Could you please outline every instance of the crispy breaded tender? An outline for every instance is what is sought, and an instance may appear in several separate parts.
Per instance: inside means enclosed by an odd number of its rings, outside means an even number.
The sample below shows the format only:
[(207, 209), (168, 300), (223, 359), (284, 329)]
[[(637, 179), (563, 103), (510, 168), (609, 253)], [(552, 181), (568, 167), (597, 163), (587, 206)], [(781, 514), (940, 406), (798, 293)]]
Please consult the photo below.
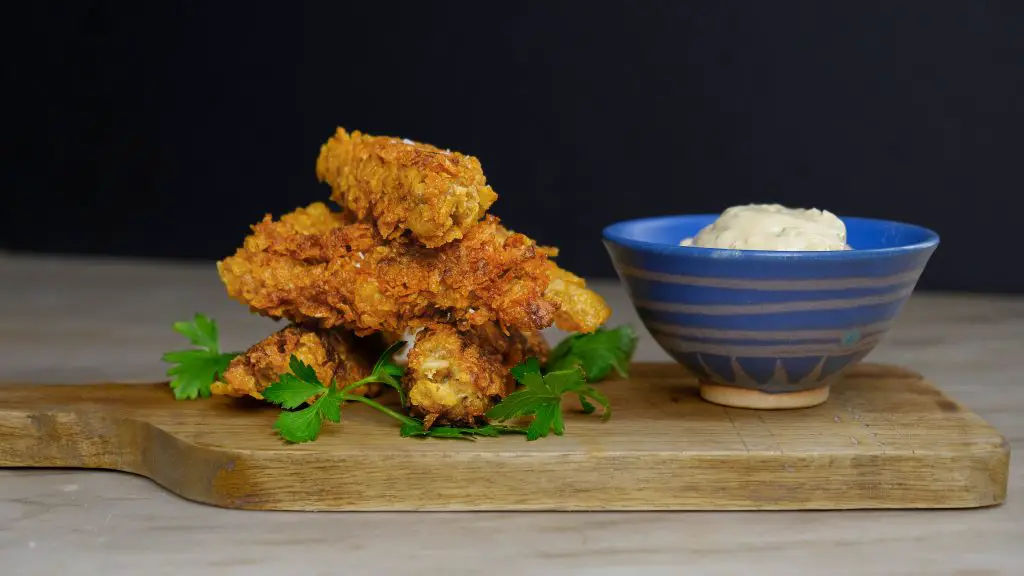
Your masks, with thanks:
[(345, 224), (343, 218), (317, 203), (273, 221), (269, 215), (257, 225), (236, 254), (218, 263), (219, 274), (230, 296), (264, 315), (327, 328), (343, 325), (362, 335), (377, 331), (400, 333), (438, 323), (451, 323), (462, 329), (492, 321), (523, 330), (539, 330), (552, 324), (558, 304), (543, 295), (549, 284), (547, 256), (527, 236), (506, 231), (492, 215), (470, 228), (463, 239), (429, 250), (404, 237), (386, 241), (367, 223)]
[(339, 126), (334, 136), (322, 145), (316, 166), (317, 178), (332, 187), (331, 199), (352, 212), (361, 220), (373, 222), (381, 236), (387, 239), (396, 238), (408, 230), (416, 241), (427, 247), (436, 247), (464, 236), (468, 229), (481, 219), (498, 197), (487, 183), (479, 161), (474, 157), (439, 149), (431, 145), (390, 137), (375, 137), (355, 131), (349, 133)]
[(587, 288), (584, 280), (548, 261), (548, 271), (550, 282), (544, 295), (559, 305), (555, 317), (555, 324), (562, 330), (588, 333), (597, 330), (607, 321), (611, 314), (611, 309), (600, 295)]
[(485, 414), (488, 409), (512, 390), (498, 356), (489, 353), (450, 326), (440, 325), (420, 332), (410, 353), (404, 384), (406, 388), (411, 412), (423, 418), (425, 426), (429, 428), (434, 423), (472, 426), (486, 422)]
[[(589, 333), (598, 329), (607, 321), (611, 314), (611, 309), (600, 295), (587, 288), (584, 280), (572, 273), (559, 267), (551, 260), (546, 263), (549, 283), (545, 291), (545, 298), (554, 303), (558, 309), (555, 316), (555, 323), (561, 330)], [(551, 259), (558, 257), (559, 251), (556, 247), (537, 245), (536, 250)], [(512, 234), (509, 230), (502, 228), (497, 234)]]
[(422, 417), (427, 428), (436, 423), (471, 426), (486, 423), (485, 412), (515, 389), (515, 381), (508, 369), (532, 355), (544, 363), (549, 352), (548, 345), (539, 331), (526, 333), (514, 330), (507, 334), (494, 323), (488, 323), (460, 333), (450, 326), (442, 325), (426, 329), (417, 335), (415, 344), (410, 352), (404, 384), (408, 393), (409, 405), (412, 412)]
[[(344, 329), (322, 330), (312, 330), (298, 326), (291, 325), (272, 334), (232, 360), (227, 369), (216, 383), (211, 384), (211, 391), (215, 394), (240, 397), (248, 395), (262, 400), (262, 392), (283, 374), (290, 372), (289, 364), (292, 354), (313, 368), (321, 383), (328, 384), (334, 378), (341, 385), (357, 381), (369, 375), (380, 347), (367, 339), (360, 339)], [(374, 396), (379, 393), (381, 385), (374, 383), (353, 390), (354, 394)]]

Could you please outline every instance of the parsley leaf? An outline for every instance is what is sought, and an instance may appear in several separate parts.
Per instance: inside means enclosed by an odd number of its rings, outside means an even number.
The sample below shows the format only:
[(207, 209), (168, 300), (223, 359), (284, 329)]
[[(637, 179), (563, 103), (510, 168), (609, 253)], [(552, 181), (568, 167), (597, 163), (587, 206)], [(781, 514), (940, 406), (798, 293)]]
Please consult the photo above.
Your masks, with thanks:
[(300, 360), (296, 356), (292, 355), (289, 362), (289, 368), (294, 376), (305, 383), (319, 385), (319, 380), (315, 370), (309, 365)]
[(561, 407), (561, 399), (565, 394), (574, 393), (580, 397), (584, 407), (584, 411), (589, 413), (595, 410), (589, 399), (604, 407), (602, 418), (606, 421), (611, 415), (610, 403), (602, 394), (588, 384), (581, 369), (577, 366), (567, 370), (561, 370), (542, 374), (538, 360), (532, 357), (511, 369), (511, 373), (522, 386), (488, 411), (486, 416), (493, 421), (506, 421), (526, 416), (533, 416), (533, 420), (526, 430), (527, 440), (534, 440), (546, 436), (552, 431), (557, 435), (563, 435), (565, 428)]
[(343, 397), (333, 380), (327, 388), (321, 384), (315, 370), (292, 354), (289, 365), (291, 373), (282, 374), (277, 381), (273, 383), (263, 391), (264, 400), (291, 410), (314, 399), (305, 409), (282, 412), (273, 426), (282, 438), (289, 442), (298, 443), (315, 440), (319, 435), (323, 421), (340, 422), (340, 405)]
[(600, 329), (590, 334), (574, 334), (564, 339), (552, 352), (545, 368), (549, 373), (579, 368), (585, 374), (587, 382), (597, 382), (605, 379), (613, 368), (622, 377), (628, 377), (628, 366), (636, 347), (637, 337), (633, 329), (627, 324), (614, 329)]
[(214, 352), (218, 352), (218, 330), (215, 321), (197, 312), (191, 322), (183, 321), (173, 323), (173, 330), (183, 335), (195, 346), (208, 349)]
[(175, 322), (172, 329), (185, 336), (195, 348), (165, 353), (162, 357), (163, 361), (174, 365), (168, 369), (167, 375), (173, 377), (169, 384), (177, 400), (203, 398), (211, 396), (210, 386), (223, 371), (227, 369), (229, 363), (239, 353), (221, 353), (219, 349), (218, 332), (216, 322), (198, 312), (190, 322)]
[(293, 411), (283, 411), (275, 422), (274, 427), (283, 439), (289, 442), (298, 443), (313, 441), (318, 437), (324, 420), (336, 423), (340, 422), (341, 412), (340, 413), (341, 397), (333, 381), (329, 388), (319, 387), (324, 392), (310, 405), (305, 409)]
[(314, 371), (312, 378), (295, 376), (300, 372), (295, 371), (294, 366), (299, 364), (306, 368), (309, 368), (293, 355), (291, 364), (293, 373), (286, 373), (281, 375), (278, 380), (265, 389), (263, 393), (264, 399), (272, 403), (280, 405), (287, 409), (294, 409), (323, 392), (324, 388), (319, 382)]

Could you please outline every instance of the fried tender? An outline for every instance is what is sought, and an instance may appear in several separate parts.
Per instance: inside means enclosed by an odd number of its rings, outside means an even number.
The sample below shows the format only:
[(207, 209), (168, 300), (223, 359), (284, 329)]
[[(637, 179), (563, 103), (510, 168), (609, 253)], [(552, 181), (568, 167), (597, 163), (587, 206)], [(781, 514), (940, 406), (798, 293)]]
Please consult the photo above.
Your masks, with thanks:
[(508, 395), (512, 389), (498, 355), (490, 353), (449, 326), (440, 325), (420, 331), (410, 353), (404, 382), (411, 412), (422, 417), (427, 428), (435, 423), (471, 426), (486, 423), (485, 413), (496, 402)]
[(408, 230), (414, 239), (426, 247), (436, 247), (463, 237), (469, 228), (481, 219), (497, 198), (496, 193), (488, 186), (478, 159), (425, 144), (389, 137), (375, 137), (355, 131), (349, 133), (339, 127), (334, 136), (322, 145), (316, 166), (317, 178), (332, 187), (331, 199), (352, 212), (361, 220), (373, 222), (381, 236), (392, 240)]
[[(611, 314), (611, 309), (600, 295), (587, 288), (584, 280), (572, 273), (559, 267), (554, 262), (549, 260), (546, 265), (549, 282), (544, 295), (547, 300), (554, 303), (558, 309), (555, 316), (555, 323), (561, 330), (589, 333), (598, 329), (607, 321)], [(537, 245), (536, 250), (551, 259), (558, 257), (559, 251), (556, 247)], [(507, 229), (501, 227), (496, 233), (500, 235), (513, 234)]]
[(589, 333), (601, 327), (610, 317), (611, 309), (600, 295), (587, 288), (584, 280), (548, 261), (548, 272), (550, 281), (545, 292), (546, 297), (557, 304), (558, 308), (555, 317), (555, 323), (561, 330)]
[(377, 331), (400, 333), (439, 323), (449, 323), (463, 329), (497, 320), (504, 327), (538, 331), (552, 324), (558, 304), (544, 295), (550, 281), (547, 257), (529, 237), (504, 230), (496, 217), (489, 216), (468, 230), (464, 238), (435, 249), (422, 248), (404, 236), (387, 242), (367, 223), (346, 224), (341, 215), (330, 212), (324, 204), (316, 203), (273, 221), (268, 214), (234, 255), (218, 263), (219, 274), (230, 296), (263, 315), (330, 328), (343, 325), (362, 335)]
[(543, 363), (548, 353), (547, 343), (539, 332), (525, 333), (515, 330), (507, 334), (492, 322), (465, 332), (459, 332), (450, 326), (440, 325), (423, 330), (417, 335), (415, 344), (410, 352), (404, 384), (412, 413), (422, 417), (426, 427), (436, 424), (472, 426), (486, 423), (485, 412), (515, 389), (515, 382), (508, 369), (530, 356), (538, 356)]
[[(291, 325), (272, 334), (232, 360), (228, 367), (219, 380), (211, 385), (211, 390), (214, 394), (238, 397), (248, 395), (262, 400), (262, 392), (283, 374), (290, 372), (289, 364), (292, 354), (314, 369), (320, 381), (325, 384), (335, 378), (339, 384), (351, 383), (366, 377), (370, 374), (380, 348), (376, 338), (361, 339), (344, 329), (314, 330)], [(373, 383), (353, 390), (354, 394), (373, 396), (380, 392), (380, 384)]]
[(415, 344), (410, 352), (404, 384), (407, 391), (411, 411), (424, 419), (425, 425), (444, 424), (472, 426), (486, 423), (485, 412), (514, 390), (516, 383), (508, 370), (532, 355), (545, 363), (550, 350), (541, 332), (522, 332), (514, 329), (507, 333), (494, 323), (488, 323), (460, 333), (450, 326), (440, 325), (423, 330), (417, 335)]

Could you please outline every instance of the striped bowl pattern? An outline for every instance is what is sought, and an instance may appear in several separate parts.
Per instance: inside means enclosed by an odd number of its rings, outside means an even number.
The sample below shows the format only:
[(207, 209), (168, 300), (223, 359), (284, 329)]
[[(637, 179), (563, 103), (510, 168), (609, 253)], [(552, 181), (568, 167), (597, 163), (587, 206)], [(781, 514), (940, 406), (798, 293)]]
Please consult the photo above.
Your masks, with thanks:
[(706, 381), (772, 393), (797, 392), (827, 385), (847, 368), (865, 357), (883, 339), (911, 293), (939, 241), (938, 234), (922, 227), (895, 222), (858, 218), (843, 218), (853, 250), (828, 252), (785, 252), (733, 250), (677, 246), (681, 239), (693, 236), (718, 215), (693, 215), (638, 219), (614, 224), (604, 229), (604, 242), (617, 272), (648, 331), (669, 354)]

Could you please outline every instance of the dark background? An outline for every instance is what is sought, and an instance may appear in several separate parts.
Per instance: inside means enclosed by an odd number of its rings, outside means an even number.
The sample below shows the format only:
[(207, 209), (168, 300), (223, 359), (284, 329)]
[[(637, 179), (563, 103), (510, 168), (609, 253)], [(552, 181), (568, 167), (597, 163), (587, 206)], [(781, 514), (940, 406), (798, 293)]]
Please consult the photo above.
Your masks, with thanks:
[(1024, 52), (1024, 3), (971, 1), (527, 2), (363, 2), (345, 3), (128, 2), (24, 3), (6, 18), (8, 121), (0, 246), (14, 250), (206, 259), (222, 258), (239, 245), (249, 223), (329, 195), (313, 174), (318, 147), (337, 126), (422, 140), (479, 156), (500, 199), (493, 210), (513, 228), (563, 248), (562, 265), (587, 276), (613, 274), (599, 240), (601, 227), (615, 220), (662, 213), (716, 212), (732, 204), (754, 201), (826, 208), (837, 213), (913, 221), (936, 229), (944, 239), (921, 283), (923, 288), (1024, 292), (1021, 267)]

